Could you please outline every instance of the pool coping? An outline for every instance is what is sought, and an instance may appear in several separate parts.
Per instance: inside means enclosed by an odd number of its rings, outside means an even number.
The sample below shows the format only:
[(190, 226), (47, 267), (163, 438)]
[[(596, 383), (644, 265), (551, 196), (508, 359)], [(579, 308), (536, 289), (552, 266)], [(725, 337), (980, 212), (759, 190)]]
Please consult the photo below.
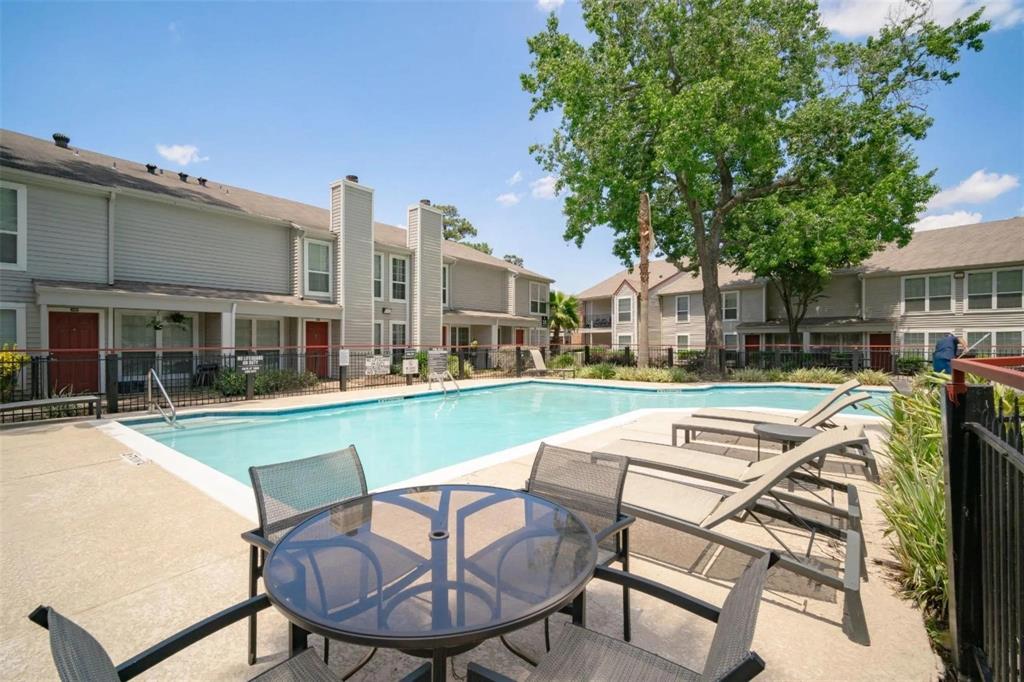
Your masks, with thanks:
[[(216, 469), (155, 440), (129, 427), (127, 423), (145, 423), (152, 420), (136, 418), (110, 419), (89, 422), (91, 426), (128, 447), (144, 459), (154, 463), (255, 524), (259, 524), (252, 488)], [(666, 407), (662, 408), (642, 408), (510, 447), (376, 488), (371, 492), (441, 483), (533, 454), (542, 442), (560, 445), (597, 432), (626, 424), (651, 414), (670, 412), (685, 416), (703, 408)], [(322, 409), (395, 400), (386, 396), (372, 399), (361, 399), (322, 406)], [(731, 409), (759, 410), (780, 414), (799, 414), (802, 410), (738, 405)], [(561, 382), (530, 379), (521, 381), (466, 388), (467, 391), (528, 383), (554, 383), (558, 386)], [(876, 416), (844, 415), (843, 417), (867, 423), (880, 423), (885, 421)], [(410, 394), (408, 398), (441, 394), (440, 390)], [(772, 384), (786, 387), (823, 388), (819, 385)], [(266, 408), (252, 411), (263, 414), (280, 412), (280, 408)], [(730, 384), (728, 386), (764, 388), (765, 384)], [(216, 416), (238, 416), (233, 412), (213, 411)], [(707, 384), (702, 389), (717, 387), (723, 384)], [(603, 384), (581, 384), (604, 388)], [(622, 387), (618, 390), (646, 390)]]

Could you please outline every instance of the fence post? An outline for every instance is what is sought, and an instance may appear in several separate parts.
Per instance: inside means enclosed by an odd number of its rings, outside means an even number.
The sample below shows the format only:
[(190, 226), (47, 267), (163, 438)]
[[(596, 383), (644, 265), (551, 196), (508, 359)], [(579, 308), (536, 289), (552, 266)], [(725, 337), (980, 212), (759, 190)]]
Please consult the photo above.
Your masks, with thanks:
[(623, 349), (624, 355), (623, 357), (624, 365), (628, 367), (632, 365), (630, 349), (629, 345), (625, 345)]
[(672, 345), (666, 348), (667, 354), (667, 367), (672, 368), (674, 364), (674, 354)]
[(465, 365), (465, 349), (460, 347), (457, 351), (458, 365), (458, 379), (463, 380), (465, 375), (464, 371)]
[(108, 413), (119, 413), (119, 356), (115, 353), (109, 353), (104, 357), (105, 366), (106, 400)]
[(347, 382), (348, 366), (343, 365), (339, 367), (339, 390), (344, 393), (347, 389)]
[(586, 366), (590, 364), (590, 348), (589, 344), (584, 346), (583, 353), (583, 365)]
[(949, 578), (948, 611), (954, 663), (959, 671), (973, 677), (974, 663), (973, 648), (982, 646), (983, 620), (981, 553), (983, 540), (978, 529), (981, 491), (980, 457), (969, 448), (969, 439), (976, 438), (964, 429), (965, 422), (982, 421), (984, 409), (992, 404), (993, 390), (991, 386), (965, 386), (966, 390), (953, 398), (944, 390), (942, 415), (947, 543), (947, 562)]
[(41, 377), (42, 373), (40, 367), (42, 363), (42, 358), (38, 356), (32, 356), (30, 363), (30, 399), (39, 399), (42, 395), (42, 388)]
[(254, 397), (255, 373), (245, 373), (246, 381), (246, 400), (252, 400)]
[(517, 377), (521, 377), (523, 370), (523, 363), (522, 350), (520, 346), (516, 346), (515, 351), (515, 368)]

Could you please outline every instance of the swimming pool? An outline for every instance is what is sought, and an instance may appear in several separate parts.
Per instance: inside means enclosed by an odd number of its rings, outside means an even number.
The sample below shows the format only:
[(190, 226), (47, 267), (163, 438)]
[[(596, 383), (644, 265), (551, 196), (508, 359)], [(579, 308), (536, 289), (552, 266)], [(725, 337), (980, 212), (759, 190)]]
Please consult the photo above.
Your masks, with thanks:
[[(828, 390), (792, 387), (710, 387), (698, 389), (652, 390), (526, 382), (508, 385), (465, 390), (458, 396), (426, 395), (368, 401), (356, 404), (275, 411), (270, 413), (238, 411), (182, 416), (178, 421), (183, 428), (172, 428), (158, 420), (127, 420), (123, 424), (248, 486), (248, 467), (324, 453), (355, 443), (363, 464), (369, 489), (376, 488), (642, 408), (688, 408), (710, 406), (759, 406), (799, 409), (812, 408)], [(885, 400), (885, 394), (880, 392), (874, 400)]]

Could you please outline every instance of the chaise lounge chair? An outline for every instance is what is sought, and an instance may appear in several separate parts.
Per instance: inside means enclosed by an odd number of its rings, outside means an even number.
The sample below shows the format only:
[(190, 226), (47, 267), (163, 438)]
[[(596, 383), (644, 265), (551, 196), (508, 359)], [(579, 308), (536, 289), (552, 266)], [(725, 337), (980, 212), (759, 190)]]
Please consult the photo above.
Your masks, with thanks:
[(722, 419), (731, 421), (757, 423), (771, 423), (775, 424), (804, 426), (817, 418), (819, 414), (826, 410), (834, 403), (842, 398), (861, 385), (859, 381), (854, 379), (839, 385), (811, 409), (799, 415), (782, 415), (751, 410), (743, 410), (723, 408), (707, 408), (696, 411), (692, 416), (698, 418)]
[[(527, 678), (530, 682), (571, 680), (705, 680), (710, 682), (750, 680), (764, 670), (765, 662), (750, 649), (768, 568), (777, 560), (776, 554), (766, 554), (750, 564), (736, 583), (720, 608), (653, 581), (612, 569), (597, 568), (595, 577), (645, 593), (717, 624), (702, 672), (697, 672), (647, 651), (585, 628), (578, 618), (568, 625), (554, 646)], [(511, 682), (511, 678), (502, 675), (471, 661), (468, 667), (468, 682)]]
[(547, 368), (543, 355), (536, 349), (529, 350), (534, 366), (534, 367), (523, 371), (527, 374), (546, 375), (552, 373), (556, 373), (564, 378), (567, 374), (571, 373), (572, 377), (576, 377), (576, 368)]
[(787, 478), (794, 482), (846, 492), (847, 485), (820, 477), (821, 461), (829, 452), (846, 456), (849, 451), (857, 451), (865, 461), (873, 458), (868, 440), (861, 426), (848, 427), (852, 440), (844, 440), (842, 447), (833, 450), (833, 439), (828, 438), (835, 430), (824, 432), (806, 441), (807, 451), (813, 450), (816, 454), (810, 460), (804, 449), (797, 453), (793, 450), (754, 462), (693, 449), (631, 439), (620, 439), (600, 448), (600, 452), (627, 457), (635, 465), (658, 468), (695, 478), (726, 484), (745, 484), (756, 480), (788, 461), (790, 468)]

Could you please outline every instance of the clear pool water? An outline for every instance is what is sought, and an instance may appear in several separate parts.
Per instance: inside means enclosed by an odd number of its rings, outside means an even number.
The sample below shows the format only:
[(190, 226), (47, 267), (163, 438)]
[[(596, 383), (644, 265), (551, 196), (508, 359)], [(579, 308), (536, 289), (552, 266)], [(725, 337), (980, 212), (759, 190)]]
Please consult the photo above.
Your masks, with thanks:
[[(705, 389), (663, 390), (622, 389), (537, 382), (463, 391), (458, 397), (427, 396), (369, 402), (353, 405), (281, 411), (269, 414), (239, 412), (181, 417), (178, 422), (185, 428), (174, 429), (154, 420), (126, 422), (129, 427), (249, 485), (248, 467), (319, 454), (355, 444), (363, 463), (368, 485), (372, 489), (638, 409), (720, 406), (761, 406), (779, 408), (806, 409), (816, 404), (828, 391), (788, 387), (713, 387)], [(875, 400), (885, 400), (883, 392)]]

